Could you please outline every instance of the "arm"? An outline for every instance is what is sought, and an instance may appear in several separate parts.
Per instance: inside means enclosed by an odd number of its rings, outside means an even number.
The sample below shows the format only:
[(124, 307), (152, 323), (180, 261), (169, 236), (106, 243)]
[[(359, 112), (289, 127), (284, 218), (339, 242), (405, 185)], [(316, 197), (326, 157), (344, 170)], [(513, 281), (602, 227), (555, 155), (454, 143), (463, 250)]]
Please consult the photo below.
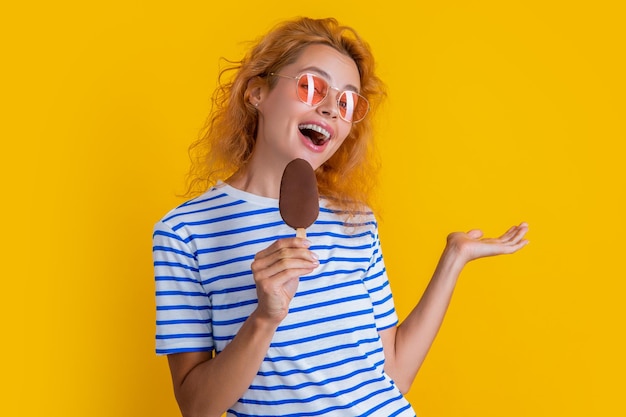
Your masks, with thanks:
[(432, 344), (441, 326), (459, 276), (463, 268), (469, 261), (484, 257), (513, 253), (525, 246), (529, 242), (523, 238), (528, 230), (527, 224), (523, 223), (511, 228), (499, 238), (489, 239), (482, 239), (482, 231), (474, 230), (467, 233), (453, 233), (448, 236), (447, 243), (433, 275), (420, 301), (400, 326), (384, 330), (381, 334), (386, 360), (385, 369), (403, 393), (408, 391)]
[(266, 249), (257, 254), (252, 264), (252, 270), (257, 288), (258, 305), (255, 311), (248, 317), (235, 337), (219, 354), (212, 358), (210, 352), (195, 352), (172, 354), (168, 358), (176, 398), (182, 413), (186, 417), (207, 416), (220, 416), (242, 396), (249, 386), (258, 371), (265, 356), (277, 327), (286, 316), (289, 308), (289, 304), (297, 289), (299, 276), (312, 272), (318, 264), (316, 257), (308, 248), (309, 244), (307, 240), (298, 238), (280, 239)]

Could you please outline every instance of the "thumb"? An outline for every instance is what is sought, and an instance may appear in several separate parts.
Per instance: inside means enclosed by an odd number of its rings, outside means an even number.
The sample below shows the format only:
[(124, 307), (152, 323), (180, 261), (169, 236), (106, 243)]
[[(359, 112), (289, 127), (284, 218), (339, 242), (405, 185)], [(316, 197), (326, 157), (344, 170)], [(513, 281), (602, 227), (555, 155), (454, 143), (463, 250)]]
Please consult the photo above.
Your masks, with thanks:
[(483, 232), (481, 230), (477, 229), (473, 229), (469, 231), (468, 230), (467, 235), (472, 239), (479, 239), (483, 236)]

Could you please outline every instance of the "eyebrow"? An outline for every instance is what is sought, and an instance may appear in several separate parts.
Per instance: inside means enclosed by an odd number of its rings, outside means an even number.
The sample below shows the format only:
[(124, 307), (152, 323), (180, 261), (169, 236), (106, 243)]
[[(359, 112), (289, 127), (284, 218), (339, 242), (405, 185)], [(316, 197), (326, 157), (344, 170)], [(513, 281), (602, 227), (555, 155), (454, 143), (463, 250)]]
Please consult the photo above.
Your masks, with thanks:
[[(300, 74), (310, 71), (312, 71), (316, 72), (328, 80), (332, 78), (329, 73), (328, 73), (320, 68), (315, 66), (310, 66), (304, 68), (300, 70)], [(344, 87), (348, 90), (351, 90), (358, 93), (359, 89), (355, 86), (351, 84), (349, 84)]]

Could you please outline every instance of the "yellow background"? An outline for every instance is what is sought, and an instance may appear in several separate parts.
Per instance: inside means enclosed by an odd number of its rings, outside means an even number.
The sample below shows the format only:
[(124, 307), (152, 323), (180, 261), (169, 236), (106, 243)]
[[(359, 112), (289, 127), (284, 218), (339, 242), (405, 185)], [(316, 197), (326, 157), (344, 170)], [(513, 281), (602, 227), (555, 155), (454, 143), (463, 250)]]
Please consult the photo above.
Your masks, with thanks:
[(62, 0), (55, 2), (35, 1), (3, 6), (0, 16), (1, 68), (2, 285), (0, 306), (2, 378), (0, 416), (178, 416), (165, 359), (154, 356), (154, 310), (151, 253), (151, 225), (181, 200), (187, 166), (187, 148), (203, 124), (215, 84), (219, 57), (239, 58), (246, 44), (278, 21), (298, 15), (333, 16), (354, 27), (370, 42), (391, 95), (380, 116), (377, 136), (383, 159), (381, 234), (398, 312), (404, 317), (418, 299), (431, 274), (448, 232), (479, 227), (492, 236), (523, 220), (531, 224), (530, 245), (517, 255), (477, 261), (466, 268), (441, 332), (408, 397), (421, 417), (476, 416), (625, 416), (624, 249), (626, 108), (624, 11), (620, 1), (414, 2), (284, 1), (126, 1), (88, 2)]

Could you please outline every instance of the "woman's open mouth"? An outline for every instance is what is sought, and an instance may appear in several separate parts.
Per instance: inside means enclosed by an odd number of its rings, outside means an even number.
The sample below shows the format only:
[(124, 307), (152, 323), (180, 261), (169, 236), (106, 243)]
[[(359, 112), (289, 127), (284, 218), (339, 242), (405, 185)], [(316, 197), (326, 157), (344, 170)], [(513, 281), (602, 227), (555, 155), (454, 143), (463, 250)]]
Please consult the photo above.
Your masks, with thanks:
[(331, 136), (330, 132), (318, 125), (314, 124), (302, 124), (298, 126), (301, 133), (311, 141), (314, 145), (319, 146), (324, 144), (330, 140)]

